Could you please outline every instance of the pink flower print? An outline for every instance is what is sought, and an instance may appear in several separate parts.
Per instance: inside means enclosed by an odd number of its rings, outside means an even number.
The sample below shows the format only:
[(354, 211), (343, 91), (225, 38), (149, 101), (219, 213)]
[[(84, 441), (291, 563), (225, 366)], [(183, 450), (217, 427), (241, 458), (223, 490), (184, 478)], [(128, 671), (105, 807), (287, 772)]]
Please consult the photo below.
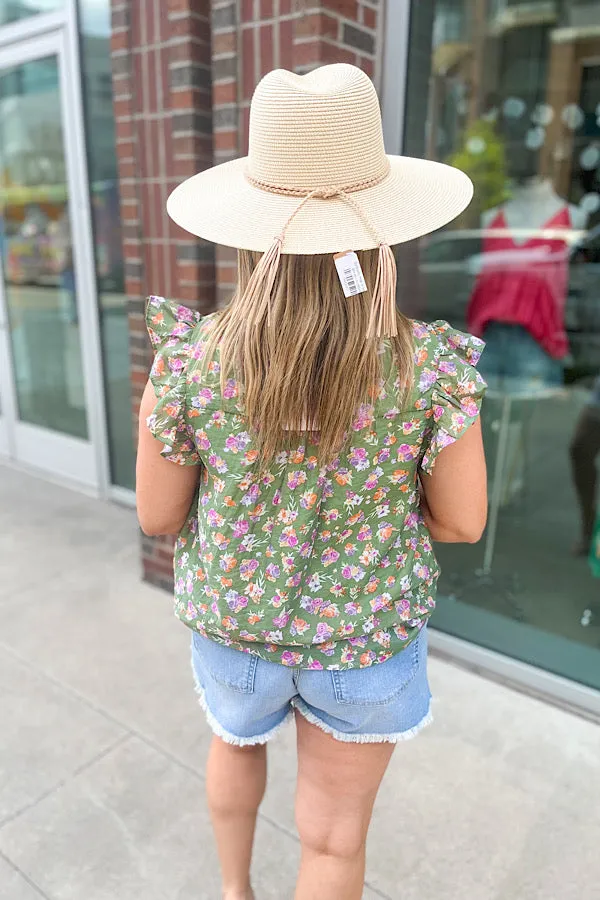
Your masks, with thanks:
[(276, 616), (273, 620), (274, 625), (279, 628), (285, 628), (288, 624), (291, 617), (291, 612), (284, 610)]
[(321, 556), (321, 563), (326, 567), (331, 565), (336, 562), (340, 556), (339, 552), (332, 547), (327, 547), (323, 552)]
[(338, 582), (333, 585), (330, 589), (330, 593), (337, 597), (343, 596), (345, 594), (346, 590), (343, 585)]
[(257, 559), (243, 561), (240, 565), (240, 577), (246, 581), (248, 581), (252, 578), (259, 564)]
[(291, 635), (295, 637), (303, 635), (310, 627), (309, 623), (305, 620), (297, 616), (293, 620), (291, 625), (290, 630)]
[(298, 667), (302, 664), (303, 660), (303, 654), (299, 652), (287, 650), (282, 653), (281, 658), (281, 663), (286, 666), (291, 667)]
[(372, 637), (375, 642), (379, 645), (385, 648), (389, 648), (391, 640), (389, 632), (380, 629), (375, 632)]
[(391, 603), (392, 599), (390, 593), (383, 593), (374, 598), (371, 599), (370, 604), (372, 612), (375, 613), (384, 610), (391, 611), (392, 607)]
[(361, 605), (356, 601), (352, 601), (345, 604), (344, 610), (347, 615), (359, 615), (361, 612)]
[(445, 410), (444, 406), (438, 404), (434, 404), (432, 408), (433, 410), (433, 417), (436, 424), (441, 419), (444, 414)]
[(196, 619), (198, 616), (198, 612), (191, 599), (187, 601), (186, 614), (186, 619), (189, 621)]
[(414, 568), (413, 571), (416, 577), (421, 580), (426, 581), (430, 575), (430, 568), (422, 563), (418, 563)]
[(437, 377), (436, 371), (429, 369), (424, 369), (421, 374), (419, 381), (419, 390), (424, 393), (431, 389), (431, 387), (435, 384)]
[(460, 434), (464, 428), (466, 421), (466, 416), (460, 413), (452, 413), (452, 429), (456, 434)]
[(254, 602), (258, 602), (264, 595), (265, 589), (257, 584), (250, 582), (247, 587), (247, 592), (250, 597)]
[(302, 580), (302, 572), (296, 572), (287, 579), (286, 586), (289, 587), (297, 587), (301, 584)]
[(310, 558), (312, 552), (313, 543), (305, 541), (301, 546), (299, 551), (299, 555), (304, 559)]
[(479, 410), (477, 404), (472, 398), (466, 397), (461, 402), (461, 407), (465, 414), (470, 417), (474, 417), (478, 415)]
[(214, 392), (209, 388), (205, 387), (200, 389), (200, 390), (192, 402), (192, 406), (196, 407), (205, 408), (209, 403), (213, 401), (214, 397)]
[(369, 544), (364, 549), (359, 558), (361, 563), (366, 566), (372, 565), (377, 559), (379, 554), (377, 550), (373, 546)]
[(372, 536), (372, 530), (369, 524), (364, 524), (359, 530), (357, 535), (357, 539), (362, 542), (366, 541), (371, 540)]
[(227, 631), (232, 631), (238, 629), (238, 622), (236, 618), (232, 616), (225, 616), (222, 620), (221, 624), (223, 628)]
[(366, 469), (369, 464), (367, 449), (358, 447), (360, 448), (353, 448), (350, 452), (348, 457), (351, 465), (359, 471)]
[(354, 660), (355, 654), (350, 647), (346, 647), (342, 650), (341, 659), (341, 663), (345, 665), (350, 665)]
[(237, 396), (238, 392), (237, 389), (237, 385), (234, 379), (228, 379), (223, 390), (223, 399), (231, 399)]
[(258, 484), (251, 485), (251, 487), (242, 498), (241, 503), (242, 505), (249, 506), (254, 505), (258, 499), (260, 495), (260, 488)]
[(216, 469), (219, 474), (224, 474), (228, 472), (228, 466), (222, 458), (217, 455), (213, 453), (209, 456), (208, 461), (210, 465)]
[(412, 324), (413, 326), (413, 333), (416, 338), (421, 339), (426, 338), (429, 334), (429, 330), (425, 324), (413, 320)]
[(274, 506), (280, 505), (281, 501), (282, 493), (281, 495), (281, 490), (277, 489), (274, 493), (273, 497), (272, 502)]
[(387, 522), (383, 522), (378, 526), (377, 531), (377, 539), (381, 542), (385, 542), (389, 540), (392, 536), (394, 532), (394, 528), (391, 524)]
[(417, 457), (419, 453), (419, 449), (417, 446), (413, 446), (406, 444), (401, 444), (398, 449), (398, 461), (405, 462), (411, 461)]
[(279, 512), (277, 517), (277, 521), (283, 524), (290, 524), (294, 522), (298, 516), (297, 510), (296, 512), (286, 508), (282, 508)]
[(457, 371), (456, 363), (448, 359), (441, 359), (438, 368), (439, 372), (451, 375), (456, 375)]
[(364, 620), (362, 624), (362, 630), (365, 635), (370, 634), (378, 626), (379, 620), (373, 614)]
[(411, 605), (408, 599), (405, 598), (396, 602), (395, 607), (399, 617), (403, 621), (407, 621), (411, 616)]
[(296, 531), (292, 526), (287, 526), (282, 532), (279, 542), (280, 546), (296, 547), (298, 543), (298, 539)]
[(249, 529), (249, 522), (244, 519), (238, 519), (233, 523), (232, 528), (233, 534), (235, 538), (241, 538), (248, 533)]
[[(337, 646), (334, 641), (328, 641), (319, 645), (319, 652), (326, 656), (332, 657), (335, 652)], [(315, 641), (312, 642), (315, 643)]]
[(413, 511), (406, 516), (404, 520), (404, 525), (405, 529), (410, 530), (415, 530), (419, 525), (420, 519), (420, 515), (418, 511)]
[(396, 635), (399, 639), (404, 641), (408, 639), (408, 633), (404, 625), (394, 625), (394, 631)]
[(361, 580), (364, 576), (364, 570), (360, 566), (356, 565), (346, 565), (342, 570), (342, 575), (345, 579), (349, 580), (353, 580), (357, 582)]
[(312, 659), (309, 663), (307, 667), (308, 669), (322, 671), (324, 667), (323, 668), (323, 664), (316, 660)]
[(310, 591), (316, 591), (320, 589), (321, 585), (321, 576), (319, 573), (315, 573), (307, 579), (307, 585)]
[(289, 489), (293, 490), (300, 486), (306, 482), (306, 473), (301, 470), (288, 473), (287, 484)]
[(168, 361), (168, 366), (171, 372), (178, 375), (182, 372), (184, 367), (184, 363), (182, 359), (175, 357), (170, 357)]
[(359, 431), (371, 425), (373, 421), (374, 410), (372, 405), (364, 404), (359, 407), (357, 415), (352, 425), (352, 429), (355, 431)]
[(427, 409), (428, 405), (428, 402), (426, 398), (420, 398), (418, 399), (417, 399), (414, 405), (415, 405), (415, 409), (419, 410), (423, 410)]
[(356, 553), (357, 549), (356, 545), (353, 543), (346, 543), (344, 550), (346, 556), (349, 557), (353, 556)]
[[(380, 465), (380, 464), (388, 461), (391, 455), (389, 447), (385, 447), (380, 450), (376, 455), (374, 461), (376, 465)], [(380, 475), (384, 473), (380, 472)]]
[(354, 637), (349, 639), (348, 643), (352, 646), (358, 648), (363, 648), (366, 644), (369, 638), (365, 635)]
[(271, 563), (266, 566), (265, 572), (265, 576), (267, 580), (271, 581), (275, 581), (279, 578), (280, 572), (280, 568), (276, 563)]
[(240, 594), (234, 590), (229, 590), (225, 596), (226, 603), (232, 613), (238, 613), (248, 606), (248, 598)]
[(374, 470), (365, 481), (365, 486), (367, 490), (372, 490), (377, 487), (380, 475), (379, 473), (383, 474), (382, 470)]
[(205, 431), (203, 430), (199, 430), (195, 432), (195, 438), (196, 446), (201, 450), (209, 450), (211, 447), (211, 443)]
[(229, 572), (233, 570), (237, 565), (237, 561), (234, 555), (230, 553), (222, 554), (219, 560), (219, 566), (221, 570), (225, 572)]
[(215, 411), (211, 417), (211, 424), (213, 427), (220, 428), (225, 424), (226, 420), (226, 416), (224, 411), (218, 410), (220, 411)]
[(301, 606), (305, 611), (311, 615), (317, 615), (320, 609), (323, 602), (322, 598), (318, 597), (314, 598), (304, 595), (301, 599)]
[(419, 545), (419, 541), (418, 537), (414, 536), (407, 540), (406, 544), (410, 550), (414, 552), (418, 549)]
[(377, 658), (375, 652), (371, 650), (361, 654), (360, 659), (360, 666), (364, 668), (371, 666)]
[(224, 524), (225, 520), (223, 516), (213, 509), (210, 509), (207, 514), (207, 520), (208, 524), (212, 527), (220, 527)]
[(412, 420), (403, 422), (402, 426), (402, 430), (404, 435), (409, 435), (415, 432), (419, 425), (419, 420)]
[(338, 627), (337, 632), (338, 637), (343, 638), (347, 638), (353, 635), (356, 629), (356, 624), (349, 622), (347, 623), (343, 623)]
[(293, 556), (282, 556), (282, 565), (285, 573), (289, 574), (294, 571), (295, 565), (295, 560)]

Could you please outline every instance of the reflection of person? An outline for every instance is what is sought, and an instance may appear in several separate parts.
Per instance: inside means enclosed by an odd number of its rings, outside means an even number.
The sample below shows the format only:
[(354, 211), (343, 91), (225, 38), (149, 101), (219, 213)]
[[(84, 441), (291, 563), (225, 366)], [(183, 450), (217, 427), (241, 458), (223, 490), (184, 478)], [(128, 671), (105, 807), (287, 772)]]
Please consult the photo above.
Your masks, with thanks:
[[(136, 498), (141, 526), (151, 535), (179, 531), (175, 554), (176, 613), (192, 631), (192, 660), (201, 700), (215, 734), (208, 764), (207, 789), (222, 865), (224, 896), (232, 900), (251, 898), (249, 870), (255, 823), (266, 780), (265, 742), (295, 711), (299, 756), (296, 813), (302, 852), (296, 900), (360, 900), (364, 877), (365, 841), (373, 803), (395, 743), (416, 734), (429, 720), (430, 697), (426, 673), (426, 623), (433, 608), (437, 570), (431, 541), (474, 541), (482, 534), (488, 504), (478, 407), (485, 387), (475, 368), (482, 343), (439, 322), (433, 327), (412, 323), (395, 308), (396, 269), (390, 245), (431, 231), (465, 208), (472, 192), (465, 175), (430, 162), (385, 157), (376, 91), (366, 75), (352, 65), (326, 66), (305, 76), (273, 71), (259, 86), (252, 103), (251, 154), (247, 161), (206, 171), (177, 188), (168, 205), (173, 219), (193, 234), (245, 249), (239, 251), (239, 283), (230, 307), (203, 320), (194, 312), (155, 297), (150, 300), (146, 319), (157, 354), (141, 405)], [(335, 252), (359, 250), (366, 290), (352, 256)], [(341, 279), (350, 295), (346, 300), (335, 265), (353, 270)]]
[(598, 481), (597, 461), (600, 456), (600, 375), (595, 381), (590, 400), (583, 410), (579, 418), (571, 444), (570, 451), (573, 480), (577, 495), (581, 519), (581, 539), (575, 546), (574, 550), (579, 555), (588, 555), (597, 513), (597, 503)]
[(482, 370), (490, 386), (497, 390), (516, 394), (559, 385), (562, 381), (562, 361), (569, 351), (564, 322), (564, 312), (568, 288), (568, 258), (567, 231), (585, 226), (585, 215), (557, 195), (548, 180), (535, 177), (523, 181), (515, 190), (510, 201), (484, 214), (482, 224), (484, 231), (482, 267), (468, 307), (467, 322), (471, 333), (484, 337), (487, 346), (482, 362)]

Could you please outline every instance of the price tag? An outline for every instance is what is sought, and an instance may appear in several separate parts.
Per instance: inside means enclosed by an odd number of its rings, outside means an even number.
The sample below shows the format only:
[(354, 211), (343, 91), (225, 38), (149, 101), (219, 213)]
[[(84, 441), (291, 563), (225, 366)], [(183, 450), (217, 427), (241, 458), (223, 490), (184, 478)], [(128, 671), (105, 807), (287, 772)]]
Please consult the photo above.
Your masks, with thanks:
[(367, 288), (362, 269), (356, 253), (352, 251), (347, 251), (334, 255), (334, 261), (345, 297), (348, 298), (366, 292)]

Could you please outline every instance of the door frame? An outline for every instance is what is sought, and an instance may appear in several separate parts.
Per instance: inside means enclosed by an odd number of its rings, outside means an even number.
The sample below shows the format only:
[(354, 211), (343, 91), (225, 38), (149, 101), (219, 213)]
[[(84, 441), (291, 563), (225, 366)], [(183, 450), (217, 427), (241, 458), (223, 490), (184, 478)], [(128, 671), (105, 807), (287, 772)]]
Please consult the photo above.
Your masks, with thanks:
[(88, 437), (86, 441), (19, 421), (4, 280), (0, 278), (0, 383), (2, 415), (0, 419), (0, 454), (5, 454), (17, 464), (78, 484), (102, 496), (107, 496), (110, 483), (102, 356), (88, 171), (87, 166), (76, 0), (69, 0), (62, 12), (34, 16), (0, 29), (0, 69), (51, 56), (57, 57), (63, 135), (72, 237), (76, 293)]

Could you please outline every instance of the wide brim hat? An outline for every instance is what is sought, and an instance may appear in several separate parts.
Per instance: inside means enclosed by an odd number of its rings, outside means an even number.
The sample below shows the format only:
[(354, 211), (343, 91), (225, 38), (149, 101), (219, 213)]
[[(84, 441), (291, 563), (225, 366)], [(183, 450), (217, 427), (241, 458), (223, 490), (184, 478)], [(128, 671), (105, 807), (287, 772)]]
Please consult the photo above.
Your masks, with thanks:
[(278, 240), (280, 253), (313, 255), (401, 244), (435, 231), (456, 218), (469, 204), (474, 190), (470, 179), (460, 170), (432, 161), (385, 154), (378, 97), (371, 81), (359, 68), (345, 64), (323, 66), (303, 76), (277, 69), (264, 77), (257, 87), (250, 108), (249, 156), (212, 167), (183, 182), (169, 197), (167, 209), (171, 218), (185, 230), (201, 238), (234, 248), (266, 252)]

